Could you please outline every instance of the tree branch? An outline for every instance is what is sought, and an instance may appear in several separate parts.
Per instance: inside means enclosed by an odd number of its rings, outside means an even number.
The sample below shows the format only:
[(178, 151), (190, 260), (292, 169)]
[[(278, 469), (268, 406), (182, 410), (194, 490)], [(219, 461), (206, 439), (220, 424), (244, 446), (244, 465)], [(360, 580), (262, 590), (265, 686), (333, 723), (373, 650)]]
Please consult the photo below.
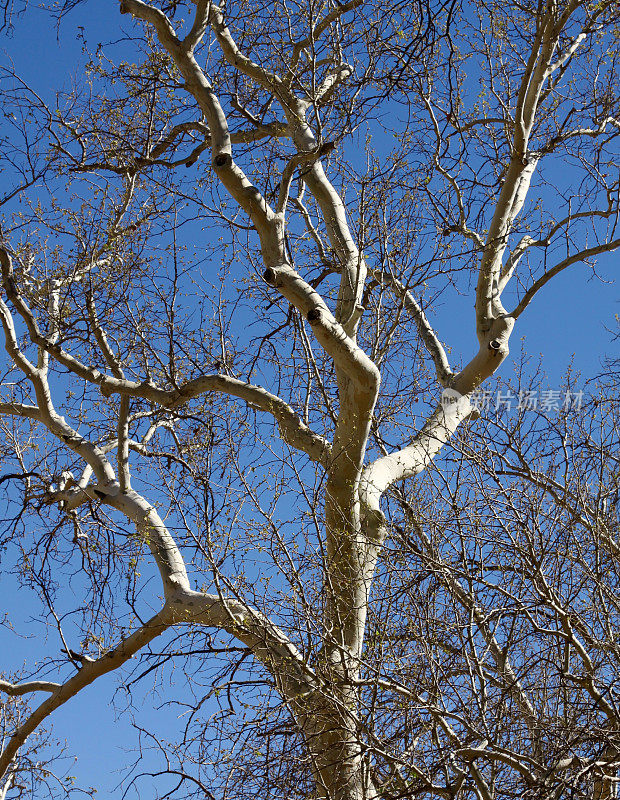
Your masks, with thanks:
[(19, 684), (12, 684), (4, 680), (0, 680), (0, 690), (11, 696), (17, 696), (39, 691), (48, 692), (53, 693), (61, 687), (61, 684), (44, 681), (31, 681)]
[(404, 307), (412, 316), (421, 339), (435, 366), (438, 381), (444, 388), (448, 385), (453, 376), (445, 350), (418, 302), (404, 284), (386, 271), (372, 270), (371, 275), (379, 283), (392, 289), (395, 295), (401, 299)]
[(610, 252), (620, 247), (620, 239), (616, 239), (608, 243), (585, 249), (566, 258), (550, 269), (541, 276), (525, 293), (522, 299), (510, 314), (513, 319), (517, 319), (529, 304), (537, 292), (551, 280), (556, 275), (571, 265), (584, 262), (591, 257), (606, 252)]

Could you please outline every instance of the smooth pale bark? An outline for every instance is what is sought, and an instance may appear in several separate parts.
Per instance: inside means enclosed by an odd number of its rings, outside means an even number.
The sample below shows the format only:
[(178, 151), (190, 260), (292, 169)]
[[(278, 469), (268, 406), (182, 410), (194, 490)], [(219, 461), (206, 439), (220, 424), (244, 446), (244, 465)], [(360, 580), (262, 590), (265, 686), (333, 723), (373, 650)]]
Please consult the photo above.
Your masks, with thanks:
[[(452, 390), (455, 403), (440, 402), (411, 441), (367, 464), (367, 451), (381, 379), (378, 367), (356, 341), (368, 268), (352, 233), (344, 201), (328, 177), (323, 159), (333, 145), (320, 140), (310, 121), (312, 102), (324, 101), (353, 72), (347, 64), (335, 64), (312, 100), (294, 94), (294, 70), (305, 49), (362, 0), (339, 4), (315, 23), (312, 35), (294, 46), (289, 74), (277, 75), (243, 53), (226, 23), (225, 11), (205, 0), (196, 0), (194, 18), (184, 39), (162, 11), (140, 0), (122, 0), (120, 11), (148, 24), (174, 63), (204, 120), (197, 124), (206, 140), (190, 157), (210, 148), (213, 174), (249, 218), (259, 238), (266, 283), (300, 313), (335, 369), (339, 407), (331, 443), (304, 423), (291, 404), (266, 389), (223, 375), (201, 375), (172, 389), (128, 380), (101, 327), (92, 300), (88, 309), (92, 330), (106, 365), (105, 372), (87, 365), (59, 344), (58, 331), (44, 333), (16, 283), (10, 251), (0, 247), (3, 289), (39, 353), (34, 365), (21, 349), (11, 308), (0, 299), (6, 353), (30, 383), (37, 405), (0, 402), (0, 413), (36, 420), (88, 465), (78, 483), (67, 481), (48, 498), (70, 511), (91, 499), (115, 509), (133, 523), (138, 537), (148, 545), (161, 576), (165, 605), (151, 620), (97, 660), (84, 663), (76, 675), (62, 684), (35, 681), (19, 685), (0, 682), (0, 689), (12, 695), (41, 691), (52, 693), (22, 725), (0, 756), (0, 775), (7, 772), (21, 744), (48, 715), (98, 677), (117, 668), (170, 626), (201, 625), (226, 631), (248, 647), (267, 671), (305, 738), (316, 782), (316, 798), (327, 800), (372, 800), (382, 794), (371, 779), (368, 749), (357, 718), (368, 602), (378, 557), (389, 528), (380, 503), (391, 487), (426, 470), (464, 421), (476, 414), (468, 397), (498, 370), (507, 357), (515, 321), (534, 296), (553, 276), (573, 263), (620, 246), (618, 239), (569, 255), (531, 284), (512, 313), (505, 310), (501, 298), (527, 249), (536, 243), (525, 237), (508, 253), (509, 242), (542, 155), (528, 148), (545, 89), (586, 37), (580, 34), (559, 53), (561, 33), (578, 4), (572, 1), (559, 16), (550, 8), (540, 13), (532, 47), (519, 86), (507, 172), (484, 239), (469, 228), (458, 186), (437, 160), (436, 167), (455, 188), (461, 218), (457, 229), (478, 247), (475, 327), (480, 349), (460, 372), (451, 370), (446, 353), (421, 306), (400, 280), (374, 269), (369, 274), (401, 300), (433, 362), (440, 387)], [(131, 487), (128, 453), (145, 445), (129, 439), (129, 398), (141, 398), (168, 412), (211, 392), (225, 393), (273, 416), (283, 440), (318, 463), (325, 471), (324, 642), (315, 663), (310, 664), (283, 631), (259, 611), (235, 598), (192, 591), (181, 550), (154, 506)], [(339, 274), (338, 297), (332, 310), (324, 297), (290, 263), (285, 242), (288, 201), (294, 173), (303, 165), (303, 185), (316, 201)], [(224, 107), (194, 53), (210, 30), (225, 60), (246, 79), (272, 94), (287, 121), (231, 136)], [(101, 391), (103, 398), (120, 397), (116, 440), (103, 447), (91, 443), (56, 412), (47, 378), (50, 359)], [(288, 138), (295, 152), (282, 173), (276, 208), (272, 207), (234, 159), (233, 144), (268, 136)], [(524, 718), (535, 717), (532, 705), (473, 598), (447, 570), (440, 571), (444, 585), (481, 628), (498, 674), (503, 675)], [(477, 762), (493, 758), (520, 771), (529, 780), (532, 770), (505, 750), (482, 747), (462, 747), (439, 708), (428, 706), (464, 761), (481, 798), (492, 797)], [(183, 128), (176, 125), (147, 159), (157, 160)], [(52, 317), (56, 317), (63, 282), (50, 286)], [(608, 800), (610, 783), (605, 774), (597, 787), (597, 800)], [(609, 4), (603, 2), (587, 23), (589, 31)], [(597, 702), (604, 702), (593, 680), (589, 692)], [(306, 212), (305, 218), (314, 240), (321, 241)], [(579, 651), (579, 639), (567, 629), (566, 633)], [(580, 654), (587, 668), (587, 653), (584, 646)], [(443, 789), (429, 785), (431, 792), (441, 794)], [(116, 467), (109, 456), (116, 449)]]

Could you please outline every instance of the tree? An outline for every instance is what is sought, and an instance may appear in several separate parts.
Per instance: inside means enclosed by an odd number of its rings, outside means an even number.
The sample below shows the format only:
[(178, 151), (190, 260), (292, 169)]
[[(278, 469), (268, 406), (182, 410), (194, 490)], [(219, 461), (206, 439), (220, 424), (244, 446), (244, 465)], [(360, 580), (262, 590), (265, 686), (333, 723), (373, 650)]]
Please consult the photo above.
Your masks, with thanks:
[[(8, 492), (4, 562), (19, 561), (22, 584), (33, 589), (60, 644), (32, 673), (0, 683), (8, 697), (32, 697), (30, 712), (11, 717), (0, 761), (6, 799), (22, 796), (14, 778), (30, 736), (80, 690), (114, 670), (140, 654), (134, 681), (179, 663), (190, 721), (174, 747), (141, 732), (164, 755), (165, 797), (413, 798), (612, 797), (619, 759), (617, 572), (618, 405), (604, 382), (581, 407), (520, 409), (517, 419), (481, 413), (474, 400), (508, 357), (510, 340), (530, 302), (555, 303), (549, 282), (558, 274), (618, 248), (619, 10), (606, 0), (418, 5), (363, 2), (183, 4), (121, 0), (129, 34), (114, 46), (87, 53), (84, 78), (52, 104), (7, 69), (3, 89), (13, 144), (3, 143), (14, 183), (6, 190), (0, 311), (7, 355), (0, 400)], [(455, 290), (472, 296), (478, 352), (455, 367), (430, 321), (435, 303)], [(222, 711), (201, 725), (200, 708), (209, 696), (222, 701)], [(67, 588), (79, 598), (68, 608)]]

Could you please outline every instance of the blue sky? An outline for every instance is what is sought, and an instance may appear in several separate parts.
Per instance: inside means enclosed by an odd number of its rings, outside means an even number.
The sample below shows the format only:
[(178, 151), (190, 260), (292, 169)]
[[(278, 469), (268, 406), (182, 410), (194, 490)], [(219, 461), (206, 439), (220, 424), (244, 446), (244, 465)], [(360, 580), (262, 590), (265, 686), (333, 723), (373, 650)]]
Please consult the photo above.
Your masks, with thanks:
[[(78, 72), (83, 59), (79, 38), (83, 33), (93, 50), (97, 43), (119, 39), (121, 26), (128, 20), (118, 13), (117, 5), (100, 0), (90, 1), (64, 20), (59, 29), (46, 13), (31, 5), (26, 20), (18, 18), (9, 36), (3, 35), (0, 44), (3, 63), (13, 63), (17, 73), (43, 98), (52, 102), (57, 90), (71, 85), (72, 76)], [(120, 768), (136, 759), (130, 751), (137, 741), (128, 715), (118, 716), (111, 698), (119, 684), (119, 675), (113, 674), (102, 678), (55, 712), (52, 723), (54, 738), (68, 741), (67, 758), (58, 770), (77, 777), (76, 786), (96, 787), (100, 798), (109, 797), (121, 780)], [(60, 656), (60, 642), (53, 632), (45, 642), (37, 634), (41, 627), (29, 624), (30, 612), (28, 594), (19, 588), (12, 576), (3, 575), (0, 590), (3, 612), (8, 613), (19, 633), (26, 631), (31, 634), (28, 639), (12, 633), (6, 628), (0, 628), (0, 671), (24, 670), (33, 672), (37, 661), (46, 655)], [(170, 723), (174, 731), (177, 726), (176, 713), (161, 709), (154, 711), (150, 703), (145, 703), (139, 721), (152, 729), (163, 731)], [(153, 782), (147, 778), (140, 783), (143, 797), (153, 797)], [(140, 709), (143, 683), (133, 689), (133, 700)], [(148, 679), (144, 688), (148, 692)]]
[[(549, 386), (558, 385), (570, 361), (588, 377), (597, 371), (603, 358), (618, 348), (612, 337), (616, 328), (615, 316), (620, 312), (617, 276), (618, 254), (599, 259), (598, 270), (603, 280), (590, 276), (587, 266), (575, 266), (566, 271), (545, 288), (520, 319), (518, 332), (512, 341), (513, 360), (503, 367), (503, 376), (510, 376), (522, 346), (535, 361), (541, 355)], [(66, 18), (58, 30), (46, 15), (32, 6), (26, 22), (17, 18), (14, 31), (1, 41), (3, 59), (11, 59), (18, 73), (42, 96), (52, 98), (56, 89), (70, 84), (72, 73), (79, 72), (81, 60), (80, 27), (91, 49), (99, 42), (117, 39), (127, 19), (118, 13), (116, 4), (92, 0)], [(98, 787), (100, 797), (106, 797), (119, 782), (118, 767), (129, 760), (121, 751), (136, 744), (128, 717), (117, 718), (110, 699), (119, 677), (112, 675), (103, 679), (61, 708), (53, 717), (55, 735), (68, 740), (70, 752), (79, 758), (69, 771), (78, 777), (78, 785)], [(473, 326), (473, 302), (471, 293), (448, 298), (430, 314), (441, 338), (452, 350), (453, 361), (467, 360), (477, 347)], [(0, 670), (19, 669), (24, 662), (30, 665), (47, 652), (58, 653), (58, 642), (52, 635), (46, 643), (36, 637), (23, 639), (0, 627)], [(1, 589), (3, 610), (26, 623), (31, 611), (10, 578), (4, 577)], [(177, 713), (170, 710), (152, 710), (146, 702), (140, 713), (141, 723), (164, 730)], [(148, 784), (143, 784), (143, 797), (150, 796)], [(134, 696), (139, 707), (141, 689), (137, 688)]]
[[(620, 294), (617, 283), (618, 254), (599, 257), (596, 276), (584, 265), (576, 265), (554, 279), (528, 308), (519, 321), (519, 338), (525, 338), (527, 352), (531, 355), (544, 357), (544, 367), (551, 381), (559, 381), (571, 359), (576, 368), (590, 373), (613, 346), (613, 333), (617, 328), (616, 315), (620, 314)], [(80, 65), (83, 61), (79, 40), (82, 35), (93, 51), (99, 42), (118, 41), (127, 29), (127, 17), (117, 13), (115, 5), (99, 0), (91, 0), (69, 14), (58, 29), (46, 13), (33, 6), (29, 10), (27, 26), (18, 17), (14, 30), (1, 41), (3, 56), (13, 61), (19, 74), (42, 96), (52, 100), (57, 89), (70, 86), (72, 76), (80, 74)], [(472, 324), (468, 328), (468, 341), (462, 339), (462, 320), (471, 314), (472, 302), (470, 294), (452, 295), (433, 313), (438, 332), (443, 341), (464, 359), (474, 352), (477, 345)], [(582, 307), (583, 314), (576, 315), (577, 300)], [(129, 42), (127, 53), (132, 52)]]

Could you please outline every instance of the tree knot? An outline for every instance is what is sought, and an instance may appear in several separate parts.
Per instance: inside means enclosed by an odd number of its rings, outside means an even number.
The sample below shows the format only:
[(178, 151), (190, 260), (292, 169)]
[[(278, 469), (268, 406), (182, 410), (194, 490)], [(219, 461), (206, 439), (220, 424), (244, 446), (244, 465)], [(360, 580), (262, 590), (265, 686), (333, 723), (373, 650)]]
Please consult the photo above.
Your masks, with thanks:
[(307, 316), (307, 321), (312, 324), (313, 323), (317, 323), (321, 321), (323, 310), (319, 307), (314, 307), (308, 311)]
[(222, 168), (231, 164), (232, 158), (230, 154), (226, 153), (220, 153), (213, 158), (213, 164), (215, 168)]

